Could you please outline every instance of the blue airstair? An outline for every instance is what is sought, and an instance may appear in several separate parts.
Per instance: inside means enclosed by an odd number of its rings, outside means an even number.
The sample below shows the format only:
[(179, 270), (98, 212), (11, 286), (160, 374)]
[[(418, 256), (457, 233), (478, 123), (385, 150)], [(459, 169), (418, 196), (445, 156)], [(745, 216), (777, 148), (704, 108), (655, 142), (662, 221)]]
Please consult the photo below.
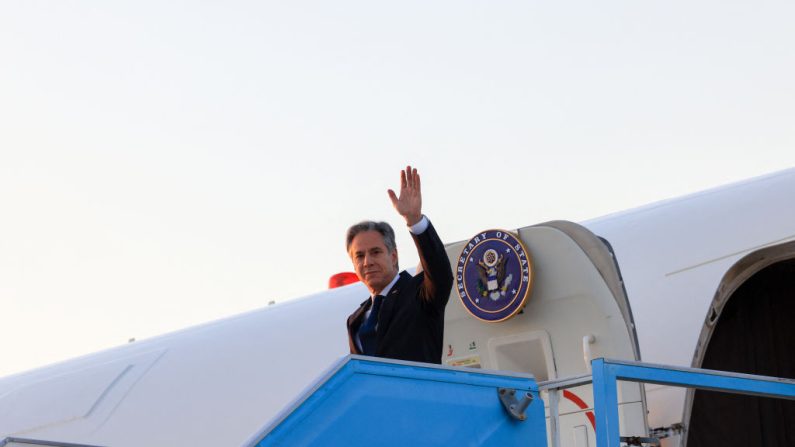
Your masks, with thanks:
[[(531, 375), (441, 366), (349, 355), (327, 372), (297, 400), (258, 432), (246, 443), (245, 447), (304, 446), (458, 446), (543, 447), (560, 445), (555, 401), (560, 390), (593, 382), (597, 447), (618, 447), (624, 443), (656, 444), (656, 440), (638, 437), (631, 441), (618, 435), (617, 380), (659, 384), (795, 400), (795, 380), (697, 369), (669, 367), (644, 363), (597, 359), (592, 362), (592, 375), (582, 376), (538, 384)], [(551, 433), (548, 439), (544, 404), (539, 395), (540, 390), (549, 391), (550, 403), (549, 425)]]

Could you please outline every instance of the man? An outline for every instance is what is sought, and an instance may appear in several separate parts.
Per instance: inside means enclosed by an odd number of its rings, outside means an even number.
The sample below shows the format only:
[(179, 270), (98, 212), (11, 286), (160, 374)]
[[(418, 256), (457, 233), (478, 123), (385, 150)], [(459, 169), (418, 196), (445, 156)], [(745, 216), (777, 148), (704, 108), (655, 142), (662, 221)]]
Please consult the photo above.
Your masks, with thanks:
[(398, 273), (398, 257), (393, 230), (386, 222), (365, 221), (350, 227), (347, 234), (346, 246), (357, 276), (369, 289), (371, 296), (348, 318), (347, 323), (351, 353), (431, 363), (441, 363), (444, 313), (453, 282), (451, 267), (443, 245), (430, 222), (421, 212), (421, 190), (420, 175), (410, 165), (402, 172), (399, 196), (390, 188), (388, 194), (396, 211), (405, 219), (417, 247), (423, 271), (414, 276), (404, 271)]

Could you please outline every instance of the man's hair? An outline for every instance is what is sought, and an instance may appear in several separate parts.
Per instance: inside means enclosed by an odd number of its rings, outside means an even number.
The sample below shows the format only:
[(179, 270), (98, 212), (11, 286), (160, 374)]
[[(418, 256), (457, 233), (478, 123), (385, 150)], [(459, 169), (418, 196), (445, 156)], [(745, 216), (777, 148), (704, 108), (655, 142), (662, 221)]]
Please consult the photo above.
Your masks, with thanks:
[(347, 232), (346, 243), (346, 251), (350, 253), (350, 247), (355, 236), (362, 232), (371, 231), (376, 231), (382, 235), (384, 243), (389, 253), (396, 251), (395, 234), (391, 226), (387, 222), (362, 221), (350, 227)]

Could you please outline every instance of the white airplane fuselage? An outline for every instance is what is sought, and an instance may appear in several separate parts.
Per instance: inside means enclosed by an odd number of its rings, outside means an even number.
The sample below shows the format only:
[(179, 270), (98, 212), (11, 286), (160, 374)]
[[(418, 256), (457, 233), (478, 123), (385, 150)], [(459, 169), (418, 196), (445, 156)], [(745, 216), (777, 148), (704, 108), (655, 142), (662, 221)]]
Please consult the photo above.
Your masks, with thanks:
[[(484, 323), (465, 313), (454, 288), (446, 314), (445, 351), (441, 360), (447, 365), (474, 364), (484, 368), (533, 372), (540, 381), (588, 372), (588, 358), (615, 357), (670, 365), (699, 367), (721, 308), (744, 279), (773, 263), (795, 258), (795, 209), (790, 203), (795, 186), (795, 168), (782, 172), (576, 224), (565, 222), (544, 223), (516, 230), (532, 254), (535, 265), (535, 282), (524, 312), (502, 323)], [(275, 416), (330, 365), (349, 353), (345, 319), (369, 294), (359, 282), (236, 316), (0, 379), (0, 439), (15, 437), (108, 446), (241, 445)], [(685, 422), (689, 411), (684, 390), (647, 385), (645, 392), (630, 387), (624, 390), (625, 430), (633, 432)], [(585, 410), (570, 403), (570, 425), (577, 425)], [(451, 264), (456, 262), (464, 241), (447, 245)], [(588, 389), (577, 391), (589, 407), (593, 404)], [(758, 256), (758, 262), (737, 263)]]

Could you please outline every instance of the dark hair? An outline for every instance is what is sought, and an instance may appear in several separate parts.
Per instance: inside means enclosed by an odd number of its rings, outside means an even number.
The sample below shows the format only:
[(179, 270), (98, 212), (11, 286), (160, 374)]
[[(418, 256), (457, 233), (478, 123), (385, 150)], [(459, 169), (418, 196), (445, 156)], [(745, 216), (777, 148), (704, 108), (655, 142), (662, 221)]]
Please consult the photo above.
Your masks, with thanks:
[(347, 232), (346, 243), (346, 251), (350, 251), (351, 244), (356, 235), (362, 232), (369, 231), (377, 231), (382, 235), (385, 246), (390, 253), (396, 250), (395, 236), (394, 231), (390, 225), (386, 222), (362, 221), (350, 227)]

